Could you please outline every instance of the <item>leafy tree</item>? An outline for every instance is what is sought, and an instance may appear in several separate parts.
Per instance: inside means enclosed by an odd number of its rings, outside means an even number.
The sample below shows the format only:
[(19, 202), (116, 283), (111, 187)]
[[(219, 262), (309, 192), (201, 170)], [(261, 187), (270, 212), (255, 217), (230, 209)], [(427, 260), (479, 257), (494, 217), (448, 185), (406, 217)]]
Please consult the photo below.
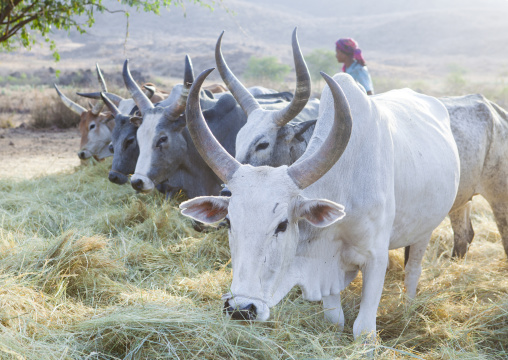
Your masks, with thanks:
[(336, 73), (340, 70), (340, 66), (337, 61), (335, 55), (335, 51), (320, 49), (316, 49), (304, 57), (308, 66), (311, 77), (314, 81), (320, 81), (322, 78), (319, 71), (323, 71), (327, 74), (332, 75)]
[[(104, 0), (0, 0), (0, 50), (11, 50), (19, 46), (29, 48), (37, 42), (38, 35), (42, 36), (45, 41), (50, 43), (50, 49), (55, 50), (56, 44), (48, 37), (52, 30), (57, 29), (69, 30), (74, 29), (82, 33), (86, 32), (86, 28), (91, 26), (95, 23), (94, 13), (99, 12), (124, 12), (128, 19), (129, 13), (122, 10), (118, 11), (111, 11), (103, 4)], [(210, 7), (217, 1), (211, 0), (117, 0), (120, 2), (136, 9), (159, 14), (162, 8), (168, 8), (172, 5), (178, 5), (183, 7), (185, 2), (199, 3), (204, 6)], [(83, 23), (77, 21), (77, 16), (84, 16)], [(60, 59), (56, 50), (54, 54), (56, 60)]]
[(276, 82), (281, 82), (287, 76), (291, 69), (291, 67), (285, 64), (280, 63), (276, 57), (265, 57), (261, 58), (251, 57), (248, 62), (247, 68), (244, 75), (247, 79), (257, 79), (270, 80)]

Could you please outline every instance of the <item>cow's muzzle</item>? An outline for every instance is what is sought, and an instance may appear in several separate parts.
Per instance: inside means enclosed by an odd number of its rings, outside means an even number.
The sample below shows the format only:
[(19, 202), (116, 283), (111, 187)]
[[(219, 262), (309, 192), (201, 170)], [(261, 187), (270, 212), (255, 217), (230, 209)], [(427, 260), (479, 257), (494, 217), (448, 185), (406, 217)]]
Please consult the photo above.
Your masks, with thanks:
[(128, 178), (125, 174), (118, 172), (114, 170), (109, 171), (108, 180), (116, 184), (121, 185), (125, 184), (128, 180)]
[(78, 152), (78, 156), (81, 160), (85, 160), (91, 157), (92, 155), (90, 151), (86, 150), (81, 150)]
[(236, 308), (230, 305), (229, 300), (225, 300), (223, 312), (228, 315), (235, 320), (255, 320), (257, 316), (257, 310), (255, 304), (249, 304), (242, 308)]
[(133, 188), (137, 191), (142, 192), (149, 192), (153, 190), (155, 186), (151, 179), (145, 176), (137, 174), (134, 174), (131, 179), (131, 184)]
[(254, 297), (238, 296), (234, 296), (230, 293), (228, 293), (223, 295), (222, 299), (224, 302), (223, 313), (236, 320), (267, 321), (270, 315), (270, 310), (268, 304), (264, 300)]

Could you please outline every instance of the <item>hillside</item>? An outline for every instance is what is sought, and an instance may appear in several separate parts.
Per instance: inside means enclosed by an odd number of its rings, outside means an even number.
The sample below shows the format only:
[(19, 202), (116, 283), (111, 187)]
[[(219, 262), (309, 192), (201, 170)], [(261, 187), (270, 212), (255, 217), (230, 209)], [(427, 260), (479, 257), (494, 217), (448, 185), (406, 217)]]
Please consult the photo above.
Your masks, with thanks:
[[(358, 40), (374, 75), (389, 72), (418, 76), (446, 74), (450, 64), (458, 64), (473, 73), (481, 67), (482, 73), (497, 76), (506, 70), (505, 60), (508, 56), (508, 22), (508, 2), (499, 0), (474, 0), (414, 1), (392, 0), (380, 2), (365, 0), (352, 2), (324, 0), (306, 1), (281, 0), (274, 3), (268, 0), (225, 0), (212, 11), (189, 3), (183, 11), (179, 6), (163, 12), (161, 16), (133, 11), (129, 21), (129, 36), (125, 42), (126, 20), (122, 14), (98, 14), (96, 25), (85, 35), (60, 32), (56, 35), (62, 62), (54, 63), (47, 48), (36, 47), (29, 52), (24, 50), (2, 55), (5, 60), (0, 65), (0, 75), (8, 74), (14, 70), (26, 71), (49, 66), (65, 71), (79, 68), (91, 69), (97, 60), (103, 68), (118, 71), (125, 57), (132, 59), (132, 67), (154, 76), (180, 77), (185, 53), (191, 55), (196, 71), (215, 65), (213, 55), (216, 40), (222, 29), (226, 31), (223, 43), (223, 50), (233, 71), (242, 73), (250, 56), (276, 56), (286, 63), (291, 63), (290, 36), (294, 27), (298, 25), (300, 42), (305, 54), (316, 48), (333, 50), (336, 39), (340, 37), (353, 37)], [(116, 1), (105, 1), (111, 9), (129, 9), (119, 5)]]

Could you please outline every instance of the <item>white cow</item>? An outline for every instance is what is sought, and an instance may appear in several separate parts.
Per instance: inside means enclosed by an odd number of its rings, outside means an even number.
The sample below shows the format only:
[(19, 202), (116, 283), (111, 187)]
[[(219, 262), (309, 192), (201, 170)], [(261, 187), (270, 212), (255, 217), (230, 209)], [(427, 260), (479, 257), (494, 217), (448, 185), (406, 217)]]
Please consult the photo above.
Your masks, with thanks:
[[(229, 237), (233, 270), (231, 293), (225, 295), (225, 309), (234, 318), (244, 318), (266, 321), (271, 309), (297, 284), (301, 287), (305, 299), (323, 302), (326, 319), (343, 326), (344, 318), (340, 303), (340, 293), (356, 276), (359, 269), (363, 275), (363, 288), (359, 314), (352, 327), (355, 338), (365, 332), (371, 334), (376, 331), (376, 314), (382, 292), (389, 250), (411, 245), (410, 257), (406, 269), (405, 285), (410, 299), (415, 296), (421, 269), (421, 261), (432, 232), (448, 213), (455, 199), (460, 175), (457, 148), (451, 132), (448, 113), (442, 104), (434, 98), (405, 89), (392, 91), (375, 97), (366, 97), (348, 74), (339, 74), (332, 78), (324, 76), (327, 84), (321, 97), (320, 116), (306, 152), (295, 164), (276, 168), (242, 165), (221, 148), (206, 127), (198, 103), (199, 88), (211, 69), (202, 73), (192, 86), (187, 105), (187, 126), (201, 155), (232, 192), (231, 197), (199, 197), (180, 204), (183, 214), (205, 223), (212, 223), (226, 218), (230, 225)], [(229, 77), (229, 88), (241, 89), (241, 83)], [(244, 87), (237, 98), (249, 99)]]

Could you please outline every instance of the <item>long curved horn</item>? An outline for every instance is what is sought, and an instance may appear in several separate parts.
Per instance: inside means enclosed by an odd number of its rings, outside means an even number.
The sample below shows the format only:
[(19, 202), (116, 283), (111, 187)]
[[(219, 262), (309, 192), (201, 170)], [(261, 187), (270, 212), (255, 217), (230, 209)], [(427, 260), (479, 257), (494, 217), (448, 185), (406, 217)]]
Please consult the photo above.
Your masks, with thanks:
[(334, 102), (334, 121), (331, 129), (324, 143), (313, 154), (301, 161), (296, 162), (288, 168), (288, 173), (295, 183), (300, 189), (304, 189), (312, 184), (324, 175), (339, 159), (343, 153), (349, 141), (352, 129), (352, 118), (348, 102), (342, 90), (335, 80), (321, 71), (321, 74), (327, 83), (331, 91)]
[(107, 91), (107, 86), (101, 71), (98, 63), (96, 63), (96, 69), (99, 83), (101, 86), (101, 88), (102, 92), (106, 93)]
[(190, 57), (186, 54), (185, 61), (185, 66), (183, 86), (181, 94), (177, 101), (166, 108), (164, 112), (165, 117), (169, 119), (177, 119), (185, 110), (190, 89), (194, 81), (194, 76), (192, 64)]
[(56, 84), (54, 84), (55, 90), (56, 88), (57, 93), (65, 105), (74, 112), (79, 115), (88, 111), (85, 108), (72, 101), (65, 96), (59, 89)]
[[(125, 99), (120, 96), (112, 93), (106, 92), (104, 92), (111, 101), (117, 106), (118, 106), (121, 101)], [(101, 99), (101, 92), (84, 93), (78, 92), (76, 94), (83, 97), (94, 99)]]
[(295, 94), (290, 104), (285, 108), (276, 112), (273, 116), (273, 122), (280, 127), (284, 126), (301, 112), (309, 100), (311, 92), (311, 78), (300, 48), (297, 36), (297, 29), (296, 26), (292, 34), (292, 44), (296, 75), (296, 87)]
[(214, 69), (212, 68), (202, 72), (197, 78), (191, 88), (187, 105), (186, 110), (187, 127), (194, 143), (198, 151), (204, 160), (221, 180), (226, 183), (230, 180), (241, 164), (228, 153), (216, 139), (211, 132), (202, 114), (199, 99), (201, 86), (206, 78)]
[(141, 114), (144, 114), (148, 110), (154, 108), (154, 106), (148, 98), (142, 91), (138, 85), (133, 79), (131, 74), (129, 70), (129, 61), (128, 59), (124, 61), (123, 72), (123, 76), (125, 84), (130, 93), (131, 93), (132, 97), (140, 110)]
[(261, 108), (257, 102), (253, 96), (234, 75), (227, 65), (223, 57), (221, 50), (221, 43), (224, 32), (224, 30), (219, 37), (216, 44), (215, 56), (217, 67), (224, 82), (241, 107), (246, 113), (248, 117), (252, 111)]
[(102, 101), (104, 102), (111, 112), (114, 118), (115, 117), (121, 114), (121, 113), (117, 107), (115, 105), (108, 97), (106, 94), (102, 92), (100, 93)]
[[(99, 83), (103, 92), (107, 92), (107, 87), (104, 79), (99, 67), (99, 63), (96, 63), (96, 68), (98, 80)], [(91, 111), (93, 115), (98, 115), (102, 110), (105, 104), (101, 101), (99, 101), (92, 107)]]

